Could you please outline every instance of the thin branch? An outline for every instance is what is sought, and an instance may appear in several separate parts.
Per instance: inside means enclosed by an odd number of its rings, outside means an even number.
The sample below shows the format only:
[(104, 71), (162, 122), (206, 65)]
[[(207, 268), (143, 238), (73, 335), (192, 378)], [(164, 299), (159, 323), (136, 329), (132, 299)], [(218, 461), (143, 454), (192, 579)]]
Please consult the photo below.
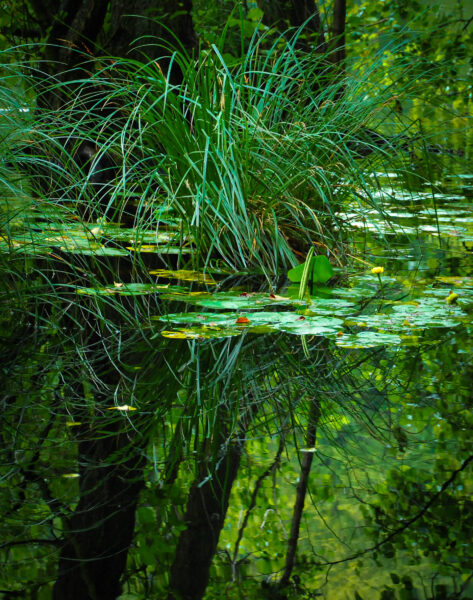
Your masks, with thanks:
[(465, 31), (473, 21), (473, 16), (469, 18), (462, 29), (462, 31)]
[[(288, 542), (288, 547), (283, 575), (278, 583), (278, 587), (285, 587), (289, 582), (295, 562), (297, 548), (300, 528), (305, 500), (314, 453), (310, 451), (304, 453), (301, 463), (301, 472), (296, 493), (296, 501), (294, 507), (290, 535)], [(309, 449), (313, 448), (315, 444), (318, 421), (320, 416), (320, 407), (317, 400), (312, 399), (310, 407), (306, 438), (306, 443)]]

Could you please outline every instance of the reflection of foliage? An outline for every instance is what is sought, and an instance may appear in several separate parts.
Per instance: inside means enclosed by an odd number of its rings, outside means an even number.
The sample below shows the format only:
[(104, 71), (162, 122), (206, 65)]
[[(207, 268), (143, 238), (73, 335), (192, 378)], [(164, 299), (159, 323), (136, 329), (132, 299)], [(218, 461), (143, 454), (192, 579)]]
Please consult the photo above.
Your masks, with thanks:
[(438, 106), (445, 106), (446, 102), (463, 112), (467, 109), (471, 95), (471, 63), (468, 59), (473, 50), (473, 38), (471, 32), (471, 25), (466, 18), (462, 2), (457, 3), (447, 14), (439, 5), (432, 10), (419, 2), (381, 2), (375, 4), (369, 1), (354, 4), (348, 17), (348, 43), (359, 67), (368, 68), (375, 51), (381, 52), (386, 69), (386, 79), (395, 65), (403, 64), (407, 67), (406, 78), (418, 81), (419, 93), (425, 92), (425, 99)]
[[(364, 512), (379, 548), (379, 555), (389, 559), (408, 556), (422, 565), (431, 561), (436, 565), (437, 580), (434, 598), (467, 597), (462, 595), (449, 596), (442, 577), (457, 577), (458, 595), (469, 586), (473, 556), (471, 550), (472, 527), (471, 518), (473, 507), (471, 500), (473, 485), (471, 474), (472, 455), (470, 434), (471, 424), (471, 398), (469, 382), (471, 366), (463, 349), (468, 342), (468, 337), (450, 334), (438, 351), (424, 351), (416, 357), (421, 364), (413, 378), (408, 399), (416, 401), (398, 409), (404, 424), (417, 429), (418, 444), (422, 449), (432, 435), (434, 443), (428, 447), (428, 462), (422, 464), (417, 461), (405, 460), (401, 468), (388, 470), (385, 483), (377, 487), (377, 497)], [(423, 390), (428, 390), (432, 399), (427, 405), (422, 402)], [(454, 369), (446, 371), (439, 369), (439, 365), (455, 365)], [(395, 573), (391, 575), (394, 584), (403, 583)], [(409, 422), (402, 413), (411, 412)], [(421, 565), (418, 578), (425, 572)], [(386, 592), (386, 598), (397, 597)], [(410, 445), (416, 439), (411, 435)]]

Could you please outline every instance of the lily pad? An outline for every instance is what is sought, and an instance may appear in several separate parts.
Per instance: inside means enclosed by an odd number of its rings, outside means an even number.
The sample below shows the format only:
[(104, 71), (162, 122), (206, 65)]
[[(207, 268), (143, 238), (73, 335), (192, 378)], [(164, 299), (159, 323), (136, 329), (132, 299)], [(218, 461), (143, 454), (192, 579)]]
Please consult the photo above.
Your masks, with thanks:
[(171, 246), (167, 245), (145, 244), (140, 244), (132, 246), (127, 246), (127, 250), (134, 252), (146, 253), (165, 254), (170, 255), (191, 254), (195, 251), (192, 248), (188, 247)]
[(312, 302), (308, 308), (312, 313), (320, 315), (326, 315), (328, 314), (338, 316), (344, 316), (353, 314), (355, 307), (354, 303), (342, 298), (318, 298)]
[[(335, 317), (330, 318), (315, 316), (306, 317), (293, 312), (274, 312), (262, 311), (243, 314), (239, 313), (179, 313), (153, 317), (158, 320), (178, 324), (189, 324), (193, 326), (193, 331), (203, 331), (209, 327), (226, 329), (231, 328), (232, 331), (245, 330), (261, 333), (262, 332), (279, 331), (296, 335), (329, 335), (336, 334), (343, 327), (343, 321)], [(196, 329), (198, 323), (201, 328)]]
[(276, 305), (298, 306), (306, 304), (305, 302), (267, 293), (250, 293), (220, 292), (217, 294), (211, 294), (207, 292), (191, 292), (193, 293), (176, 295), (168, 294), (163, 295), (163, 299), (182, 301), (191, 304), (209, 308), (215, 310), (251, 310)]
[(170, 331), (166, 330), (161, 332), (161, 336), (171, 339), (217, 339), (242, 335), (239, 329), (225, 328), (217, 329), (199, 328), (182, 328)]
[[(112, 295), (135, 296), (157, 293), (164, 291), (168, 291), (171, 289), (169, 285), (164, 285), (141, 283), (129, 283), (125, 284), (121, 283), (116, 283), (108, 286), (96, 287), (80, 287), (76, 289), (76, 293), (83, 295), (96, 296), (108, 296)], [(179, 291), (178, 286), (174, 286), (174, 290)]]

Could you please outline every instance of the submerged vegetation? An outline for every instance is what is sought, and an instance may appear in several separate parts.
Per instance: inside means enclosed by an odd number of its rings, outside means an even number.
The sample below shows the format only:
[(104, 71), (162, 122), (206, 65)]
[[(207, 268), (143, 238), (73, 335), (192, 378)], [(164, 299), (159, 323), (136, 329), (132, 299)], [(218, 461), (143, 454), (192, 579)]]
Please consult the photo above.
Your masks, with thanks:
[[(417, 89), (402, 61), (392, 60), (388, 79), (383, 55), (355, 71), (340, 58), (341, 44), (314, 44), (306, 22), (282, 34), (266, 26), (256, 8), (246, 21), (232, 13), (219, 37), (213, 29), (197, 54), (163, 39), (137, 57), (93, 56), (72, 46), (73, 67), (51, 75), (51, 62), (30, 65), (25, 47), (4, 53), (1, 132), (0, 347), (3, 358), (0, 579), (0, 596), (63, 600), (263, 598), (286, 599), (334, 598), (396, 600), (468, 598), (471, 588), (471, 367), (471, 173), (452, 174), (452, 181), (432, 181), (441, 156), (462, 166), (469, 153), (425, 137), (422, 126), (398, 107), (415, 103)], [(236, 21), (241, 25), (240, 51), (228, 52)], [(205, 20), (196, 8), (197, 25), (204, 32), (214, 12)], [(423, 71), (423, 91), (436, 80)]]

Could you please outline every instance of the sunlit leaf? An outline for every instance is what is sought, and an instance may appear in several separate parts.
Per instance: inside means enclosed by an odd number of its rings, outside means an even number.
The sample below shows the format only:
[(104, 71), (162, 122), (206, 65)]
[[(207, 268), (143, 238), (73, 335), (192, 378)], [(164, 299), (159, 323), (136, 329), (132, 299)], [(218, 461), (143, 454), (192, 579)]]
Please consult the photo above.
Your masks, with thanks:
[[(310, 259), (311, 263), (311, 271), (309, 271), (309, 281), (311, 280), (317, 283), (326, 283), (333, 275), (333, 268), (327, 257), (323, 255), (318, 255)], [(301, 281), (305, 266), (305, 262), (300, 264), (296, 267), (288, 271), (288, 277), (290, 281), (296, 283)]]

